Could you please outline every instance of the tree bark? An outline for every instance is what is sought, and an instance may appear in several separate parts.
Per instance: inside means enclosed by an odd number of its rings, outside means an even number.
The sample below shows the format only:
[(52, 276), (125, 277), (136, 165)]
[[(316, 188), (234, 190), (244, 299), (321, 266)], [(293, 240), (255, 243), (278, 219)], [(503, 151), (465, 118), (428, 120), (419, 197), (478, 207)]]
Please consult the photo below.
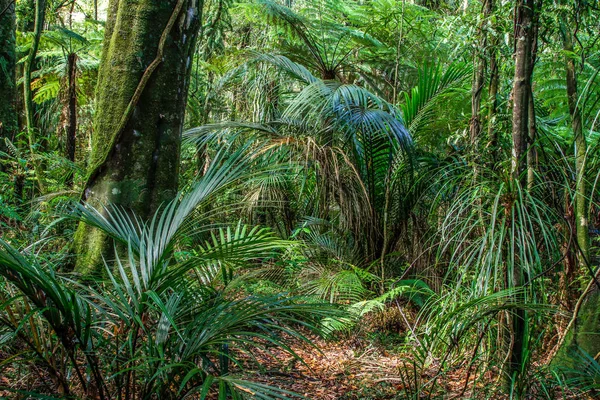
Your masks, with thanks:
[(494, 34), (491, 39), (488, 47), (489, 51), (489, 72), (488, 103), (488, 114), (487, 137), (488, 142), (487, 146), (490, 152), (492, 163), (495, 166), (498, 160), (498, 141), (497, 134), (495, 127), (498, 105), (499, 78), (498, 55), (498, 51), (497, 49), (499, 45), (498, 32), (496, 32), (494, 26)]
[(530, 63), (530, 82), (529, 86), (530, 90), (528, 106), (528, 137), (527, 160), (527, 188), (530, 189), (535, 185), (535, 171), (537, 167), (538, 158), (537, 153), (537, 130), (535, 108), (535, 101), (533, 93), (533, 86), (532, 84), (534, 68), (537, 60), (539, 21), (539, 12), (534, 12), (532, 26), (533, 34), (532, 53)]
[[(527, 148), (529, 137), (529, 113), (531, 90), (531, 86), (533, 47), (536, 32), (535, 23), (535, 6), (534, 0), (517, 0), (515, 5), (514, 24), (515, 58), (515, 66), (513, 90), (512, 141), (511, 173), (514, 182), (522, 188), (526, 188), (526, 177), (525, 173)], [(525, 311), (517, 308), (509, 313), (509, 325), (511, 340), (508, 350), (509, 356), (504, 371), (506, 379), (507, 392), (511, 390), (513, 379), (520, 373), (522, 364), (524, 360), (524, 349), (527, 326)], [(524, 272), (519, 266), (520, 260), (513, 260), (514, 265), (512, 273), (507, 273), (507, 288), (520, 288), (525, 281)], [(517, 296), (517, 302), (523, 301), (521, 296)]]
[(573, 45), (573, 34), (568, 27), (565, 26), (563, 32), (563, 46), (566, 56), (566, 86), (569, 110), (574, 138), (575, 167), (576, 175), (574, 205), (577, 243), (580, 251), (580, 265), (586, 265), (589, 261), (589, 249), (590, 245), (589, 232), (589, 226), (587, 212), (587, 190), (585, 178), (587, 145), (584, 133), (580, 110), (578, 106), (578, 98), (577, 77), (575, 63), (572, 54), (574, 50)]
[[(571, 26), (578, 26), (568, 17), (567, 13), (563, 13), (562, 19), (565, 23), (561, 27), (561, 33), (565, 58), (566, 86), (569, 110), (574, 138), (575, 170), (575, 192), (573, 208), (576, 241), (579, 249), (578, 253), (578, 263), (583, 270), (590, 271), (590, 242), (588, 222), (589, 218), (587, 204), (587, 187), (585, 179), (587, 148), (580, 108), (578, 104), (579, 97), (577, 83), (577, 75), (575, 61), (573, 57), (575, 33), (571, 30)], [(577, 303), (572, 320), (568, 327), (554, 363), (562, 367), (573, 368), (580, 367), (580, 363), (584, 360), (580, 354), (581, 350), (597, 360), (600, 353), (600, 341), (598, 337), (600, 330), (600, 269), (598, 269)]]
[[(109, 4), (103, 52), (97, 86), (97, 111), (94, 124), (90, 173), (82, 199), (97, 207), (110, 203), (122, 206), (135, 212), (143, 219), (152, 215), (160, 205), (173, 199), (177, 192), (181, 138), (192, 57), (199, 26), (198, 14), (202, 4), (195, 0), (144, 0), (134, 2), (130, 0), (111, 0)], [(111, 246), (105, 235), (82, 224), (76, 233), (75, 248), (77, 254), (76, 269), (82, 273), (97, 272), (103, 263), (102, 256), (107, 254)]]
[(18, 130), (18, 124), (16, 108), (17, 95), (16, 86), (16, 44), (15, 33), (16, 25), (15, 0), (0, 0), (0, 93), (2, 96), (2, 101), (0, 101), (0, 150), (4, 151), (4, 137), (13, 141)]
[(483, 6), (483, 16), (478, 28), (478, 40), (477, 47), (474, 51), (474, 65), (475, 65), (473, 78), (471, 98), (471, 105), (472, 115), (470, 121), (470, 136), (471, 144), (476, 151), (481, 139), (482, 125), (480, 116), (481, 102), (485, 81), (487, 65), (486, 59), (487, 39), (486, 24), (493, 10), (493, 0), (484, 0)]
[(511, 162), (511, 171), (514, 179), (521, 180), (525, 167), (524, 157), (527, 151), (529, 119), (529, 100), (531, 93), (531, 66), (533, 43), (534, 0), (517, 0), (515, 8), (514, 34), (515, 48), (515, 68), (512, 95), (513, 99), (512, 122), (512, 140), (513, 144)]
[[(67, 125), (66, 134), (66, 156), (69, 161), (75, 162), (76, 143), (77, 121), (77, 83), (76, 79), (77, 75), (77, 71), (76, 67), (77, 63), (77, 55), (74, 53), (69, 53), (67, 61), (68, 93)], [(70, 188), (73, 184), (73, 174), (68, 179), (67, 183)]]
[(600, 268), (598, 268), (594, 276), (591, 280), (581, 296), (575, 308), (573, 317), (568, 327), (562, 341), (558, 344), (558, 351), (552, 361), (553, 365), (561, 368), (565, 368), (569, 371), (575, 370), (579, 370), (583, 367), (582, 363), (587, 363), (587, 359), (582, 352), (597, 360), (600, 355), (600, 342), (598, 339), (598, 332), (600, 332)]
[(536, 149), (537, 132), (534, 97), (532, 92), (529, 97), (528, 114), (529, 123), (528, 124), (529, 128), (527, 158), (527, 188), (532, 189), (535, 183), (535, 172), (537, 168), (538, 161), (537, 148)]

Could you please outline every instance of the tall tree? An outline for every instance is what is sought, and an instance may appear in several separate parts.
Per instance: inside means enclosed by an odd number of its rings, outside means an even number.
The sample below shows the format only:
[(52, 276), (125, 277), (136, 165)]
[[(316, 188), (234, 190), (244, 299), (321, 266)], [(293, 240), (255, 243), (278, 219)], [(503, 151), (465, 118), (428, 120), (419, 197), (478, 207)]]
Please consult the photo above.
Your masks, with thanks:
[[(580, 107), (578, 103), (579, 100), (577, 82), (577, 74), (575, 62), (573, 55), (574, 51), (574, 33), (568, 23), (569, 19), (565, 12), (563, 13), (564, 21), (561, 25), (561, 32), (563, 43), (563, 47), (566, 59), (566, 85), (568, 106), (571, 119), (571, 125), (574, 137), (574, 144), (576, 180), (575, 189), (576, 189), (574, 205), (576, 224), (576, 230), (577, 242), (580, 249), (582, 264), (589, 262), (589, 226), (587, 214), (587, 192), (585, 176), (587, 149), (587, 145), (584, 133)], [(572, 10), (575, 14), (578, 11)]]
[[(62, 83), (62, 92), (60, 96), (62, 105), (61, 121), (59, 129), (63, 131), (65, 136), (65, 156), (70, 162), (75, 162), (76, 144), (78, 125), (77, 117), (78, 111), (77, 104), (78, 100), (77, 95), (77, 83), (79, 52), (84, 50), (89, 44), (86, 39), (71, 30), (71, 21), (69, 21), (69, 29), (61, 27), (52, 30), (46, 33), (45, 38), (52, 43), (60, 48), (63, 59), (66, 65), (65, 77)], [(68, 177), (67, 182), (68, 187), (73, 185), (73, 174)]]
[(512, 94), (513, 99), (512, 120), (512, 144), (511, 171), (514, 179), (523, 180), (522, 174), (526, 165), (524, 158), (526, 154), (529, 134), (529, 104), (531, 93), (531, 73), (534, 38), (534, 0), (516, 0), (514, 19), (515, 67)]
[(2, 101), (0, 101), (0, 149), (3, 149), (4, 138), (13, 139), (18, 129), (18, 125), (16, 109), (16, 100), (15, 67), (16, 63), (15, 40), (16, 17), (14, 0), (0, 0), (0, 93), (2, 97)]
[[(487, 146), (490, 150), (491, 159), (494, 164), (497, 160), (498, 135), (495, 128), (498, 108), (498, 95), (500, 83), (498, 55), (498, 48), (500, 45), (499, 34), (497, 24), (494, 19), (492, 22), (492, 31), (490, 35), (488, 50), (489, 56), (489, 74), (488, 97)], [(488, 0), (493, 12), (493, 0)]]
[(493, 0), (484, 0), (482, 5), (483, 9), (483, 14), (478, 27), (478, 38), (474, 52), (474, 60), (473, 81), (471, 99), (471, 106), (472, 114), (470, 122), (470, 137), (472, 145), (477, 146), (481, 138), (482, 127), (480, 115), (481, 103), (486, 77), (487, 62), (486, 55), (488, 45), (487, 30), (486, 26), (493, 9)]
[[(574, 7), (570, 9), (563, 5), (560, 14), (560, 31), (565, 58), (565, 78), (568, 104), (574, 140), (575, 170), (575, 193), (573, 203), (575, 234), (578, 247), (579, 263), (583, 271), (591, 271), (588, 201), (588, 188), (586, 184), (587, 146), (582, 117), (578, 87), (574, 44), (579, 23), (579, 13), (584, 10)], [(582, 351), (595, 358), (600, 354), (600, 341), (598, 337), (600, 333), (600, 268), (598, 268), (580, 298), (575, 308), (573, 318), (566, 330), (564, 340), (555, 360), (555, 364), (570, 368), (576, 368), (581, 358), (580, 352)], [(575, 271), (568, 269), (565, 273), (567, 279), (572, 279)], [(566, 284), (572, 283), (567, 280)]]
[[(199, 28), (199, 12), (203, 4), (197, 0), (143, 0), (134, 2), (130, 0), (111, 0), (109, 4), (104, 46), (97, 86), (97, 109), (94, 125), (90, 174), (82, 198), (94, 205), (113, 203), (130, 209), (143, 217), (151, 215), (161, 204), (172, 199), (177, 192), (181, 137), (192, 57)], [(110, 248), (106, 235), (81, 224), (76, 235), (77, 271), (88, 272), (97, 269), (102, 263), (102, 256)]]
[[(77, 123), (77, 54), (70, 45), (67, 57), (67, 78), (68, 88), (67, 92), (66, 123), (66, 156), (71, 162), (75, 162)], [(73, 1), (69, 14), (69, 29), (72, 30), (73, 12), (76, 1)], [(71, 175), (68, 180), (69, 187), (73, 185), (73, 176)], [(95, 3), (95, 17), (97, 17), (97, 3)], [(68, 43), (72, 43), (71, 39)]]
[[(532, 83), (534, 68), (537, 60), (538, 44), (539, 20), (540, 14), (534, 10), (532, 25), (532, 44), (530, 62), (530, 79), (529, 88), (530, 92), (528, 102), (528, 137), (527, 160), (527, 188), (532, 188), (535, 182), (535, 170), (537, 166), (537, 129), (535, 109), (535, 102)], [(536, 0), (535, 8), (539, 8), (541, 4), (541, 0)]]
[[(516, 185), (525, 188), (527, 183), (525, 171), (528, 140), (529, 140), (529, 116), (533, 62), (533, 54), (535, 38), (537, 31), (535, 13), (540, 11), (535, 9), (535, 0), (516, 0), (514, 15), (514, 39), (515, 67), (512, 93), (513, 99), (512, 122), (512, 137), (511, 174)], [(507, 379), (508, 390), (512, 390), (511, 386), (515, 378), (521, 371), (521, 367), (524, 361), (524, 350), (527, 327), (526, 315), (524, 309), (516, 309), (510, 313), (509, 319), (511, 336), (509, 347), (510, 352), (504, 372)], [(507, 270), (507, 288), (519, 289), (525, 282), (525, 272), (518, 267), (520, 260), (513, 260), (514, 268)]]
[[(77, 53), (69, 53), (67, 60), (67, 72), (68, 92), (67, 96), (68, 100), (67, 110), (66, 139), (66, 155), (69, 160), (73, 162), (75, 161), (76, 142), (77, 122), (77, 71), (76, 67), (77, 61)], [(69, 186), (73, 185), (73, 179), (72, 175), (69, 179)]]

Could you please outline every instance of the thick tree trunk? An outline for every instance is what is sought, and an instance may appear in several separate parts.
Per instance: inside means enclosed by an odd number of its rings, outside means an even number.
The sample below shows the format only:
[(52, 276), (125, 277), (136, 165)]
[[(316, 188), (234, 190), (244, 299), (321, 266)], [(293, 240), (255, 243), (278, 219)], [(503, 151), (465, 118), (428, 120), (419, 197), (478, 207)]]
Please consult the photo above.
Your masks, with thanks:
[(567, 326), (565, 336), (559, 345), (558, 351), (551, 363), (555, 366), (569, 370), (581, 370), (589, 360), (587, 355), (597, 360), (600, 355), (600, 340), (598, 340), (598, 332), (600, 332), (600, 268), (599, 268), (578, 301), (574, 311), (573, 317), (568, 327)]
[(0, 102), (0, 150), (4, 150), (4, 137), (13, 141), (18, 130), (18, 123), (16, 109), (17, 94), (16, 87), (16, 56), (15, 47), (16, 43), (15, 38), (16, 21), (15, 4), (14, 0), (0, 0), (0, 67), (0, 92), (2, 99)]
[[(130, 0), (110, 0), (105, 33), (105, 40), (97, 87), (97, 111), (95, 119), (90, 175), (82, 198), (96, 207), (110, 203), (116, 204), (132, 210), (143, 218), (148, 217), (162, 204), (173, 199), (177, 192), (181, 135), (193, 52), (199, 25), (198, 10), (203, 5), (196, 0), (143, 0), (134, 2)], [(110, 246), (106, 236), (82, 224), (76, 234), (77, 270), (84, 273), (98, 270)]]

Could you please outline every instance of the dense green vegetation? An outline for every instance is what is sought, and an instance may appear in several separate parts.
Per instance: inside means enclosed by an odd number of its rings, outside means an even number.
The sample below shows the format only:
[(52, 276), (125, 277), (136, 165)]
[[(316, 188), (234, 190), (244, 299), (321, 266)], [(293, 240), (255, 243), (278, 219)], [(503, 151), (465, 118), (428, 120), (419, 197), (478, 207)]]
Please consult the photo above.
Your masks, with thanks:
[[(366, 399), (445, 398), (597, 398), (600, 387), (600, 5), (593, 0), (365, 0), (136, 0), (0, 0), (0, 395), (9, 398), (172, 399), (315, 398)], [(294, 385), (273, 378), (320, 367), (303, 359), (307, 346), (315, 357), (339, 346), (354, 351), (357, 364), (372, 349), (379, 348), (382, 378), (366, 377), (357, 389), (355, 373), (346, 373), (349, 386), (324, 395), (307, 379)]]

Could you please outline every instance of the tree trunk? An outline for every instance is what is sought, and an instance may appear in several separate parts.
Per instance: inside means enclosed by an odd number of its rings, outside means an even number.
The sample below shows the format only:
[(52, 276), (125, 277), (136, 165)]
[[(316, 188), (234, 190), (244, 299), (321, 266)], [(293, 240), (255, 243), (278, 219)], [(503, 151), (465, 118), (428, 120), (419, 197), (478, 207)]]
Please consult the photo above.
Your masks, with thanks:
[(534, 0), (517, 0), (515, 8), (514, 34), (515, 48), (515, 68), (512, 95), (513, 96), (512, 129), (512, 140), (513, 144), (511, 161), (511, 171), (514, 179), (521, 180), (526, 165), (524, 161), (524, 157), (527, 151), (527, 145), (529, 133), (528, 129), (529, 123), (529, 100), (531, 92), (531, 66), (533, 43)]
[[(534, 24), (535, 18), (534, 13), (540, 11), (535, 9), (534, 0), (517, 0), (515, 5), (514, 24), (515, 58), (515, 68), (513, 86), (512, 144), (511, 171), (514, 182), (523, 188), (527, 185), (525, 171), (526, 163), (527, 145), (529, 137), (529, 113), (531, 90), (532, 62), (534, 38), (536, 30)], [(511, 390), (513, 379), (520, 373), (522, 364), (524, 360), (524, 348), (527, 325), (525, 312), (521, 308), (510, 312), (509, 319), (509, 325), (511, 340), (508, 350), (509, 356), (504, 371), (506, 379), (507, 392)], [(514, 267), (512, 273), (507, 274), (507, 288), (520, 288), (525, 281), (524, 272), (519, 266), (520, 260), (513, 260)], [(521, 296), (518, 296), (517, 301), (522, 301)]]
[(532, 30), (533, 28), (533, 34), (532, 53), (530, 63), (530, 74), (531, 74), (529, 86), (530, 90), (528, 106), (528, 140), (527, 163), (527, 188), (530, 189), (535, 185), (535, 171), (537, 168), (537, 163), (538, 159), (537, 154), (537, 130), (535, 108), (535, 101), (533, 93), (532, 78), (537, 58), (538, 42), (539, 18), (539, 13), (534, 11)]
[(16, 48), (15, 31), (16, 27), (15, 0), (0, 0), (0, 67), (0, 94), (2, 94), (2, 101), (0, 101), (0, 150), (4, 151), (4, 138), (14, 141), (18, 128), (16, 105), (17, 94), (16, 87)]
[[(68, 88), (68, 103), (67, 118), (66, 141), (66, 156), (69, 161), (75, 162), (76, 141), (77, 121), (77, 110), (76, 71), (77, 55), (73, 53), (68, 54), (67, 66)], [(70, 188), (73, 184), (73, 174), (68, 179), (67, 183)]]
[(580, 265), (586, 265), (589, 261), (589, 249), (590, 245), (589, 232), (589, 226), (587, 212), (587, 200), (586, 202), (587, 190), (585, 177), (587, 146), (582, 124), (581, 114), (578, 105), (578, 95), (577, 80), (575, 64), (572, 54), (574, 50), (573, 45), (573, 34), (566, 25), (563, 32), (563, 46), (566, 56), (566, 85), (569, 110), (574, 138), (575, 168), (576, 174), (574, 206), (575, 215), (577, 243), (580, 250)]
[(39, 162), (36, 158), (36, 136), (34, 120), (33, 97), (31, 86), (32, 74), (42, 33), (45, 16), (46, 0), (35, 0), (35, 15), (33, 37), (33, 41), (27, 57), (24, 63), (24, 78), (23, 82), (24, 94), (24, 103), (26, 124), (27, 136), (34, 169), (40, 192), (44, 193), (45, 189), (43, 181), (43, 173), (42, 168)]
[(569, 370), (582, 370), (586, 365), (588, 359), (584, 353), (597, 360), (600, 355), (600, 340), (598, 340), (598, 332), (600, 332), (600, 268), (598, 268), (594, 276), (581, 296), (575, 308), (573, 317), (568, 327), (567, 327), (565, 336), (559, 344), (558, 351), (551, 363), (555, 366)]
[(478, 27), (478, 40), (477, 47), (474, 51), (474, 65), (475, 65), (473, 78), (471, 100), (471, 104), (472, 114), (470, 122), (470, 136), (471, 144), (476, 151), (481, 138), (482, 127), (480, 115), (481, 103), (482, 96), (485, 83), (486, 67), (486, 58), (485, 54), (487, 47), (487, 35), (485, 26), (493, 10), (493, 0), (484, 0), (483, 7), (483, 17)]
[[(574, 138), (575, 168), (575, 193), (573, 206), (576, 241), (579, 248), (578, 256), (578, 263), (583, 270), (590, 271), (590, 243), (587, 204), (587, 188), (585, 179), (587, 147), (580, 110), (578, 106), (578, 99), (577, 76), (575, 62), (572, 56), (574, 49), (574, 34), (571, 30), (570, 21), (567, 14), (563, 13), (562, 19), (565, 23), (561, 28), (564, 52), (566, 56), (566, 85), (569, 110)], [(572, 321), (569, 326), (554, 363), (560, 366), (570, 368), (581, 368), (581, 362), (585, 360), (580, 355), (581, 350), (597, 360), (600, 353), (600, 341), (598, 337), (600, 330), (600, 269), (598, 269), (577, 304)]]
[(535, 104), (533, 95), (533, 91), (529, 97), (528, 114), (529, 124), (528, 122), (529, 127), (527, 159), (527, 188), (532, 189), (535, 183), (535, 172), (537, 168), (538, 158), (536, 145), (537, 135), (537, 131), (535, 111)]
[[(90, 174), (83, 195), (84, 200), (97, 207), (110, 203), (122, 206), (135, 212), (142, 218), (148, 218), (162, 204), (173, 199), (177, 192), (181, 138), (192, 57), (199, 25), (198, 11), (203, 5), (196, 0), (145, 0), (133, 2), (129, 0), (110, 0), (103, 52), (97, 86), (97, 112), (95, 117)], [(76, 269), (82, 273), (97, 272), (103, 263), (102, 258), (112, 248), (105, 234), (81, 224), (76, 235)]]
[(497, 36), (498, 32), (494, 32), (488, 47), (489, 51), (489, 72), (488, 103), (488, 115), (487, 138), (488, 142), (487, 147), (489, 148), (491, 157), (492, 163), (495, 166), (498, 160), (498, 141), (497, 134), (495, 127), (498, 105), (499, 78), (498, 55), (499, 40)]

